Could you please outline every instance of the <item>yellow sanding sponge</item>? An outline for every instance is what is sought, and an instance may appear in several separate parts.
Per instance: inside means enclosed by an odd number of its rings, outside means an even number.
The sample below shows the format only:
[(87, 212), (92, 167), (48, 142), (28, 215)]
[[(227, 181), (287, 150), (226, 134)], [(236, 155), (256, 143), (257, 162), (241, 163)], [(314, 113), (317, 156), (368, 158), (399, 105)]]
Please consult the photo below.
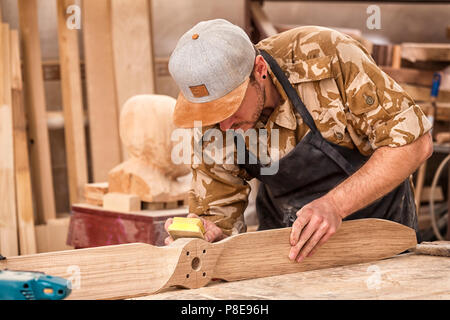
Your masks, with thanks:
[(203, 224), (201, 220), (197, 218), (191, 218), (175, 217), (172, 224), (168, 227), (168, 231), (170, 235), (173, 239), (184, 238), (197, 238), (204, 239), (204, 235), (205, 231)]

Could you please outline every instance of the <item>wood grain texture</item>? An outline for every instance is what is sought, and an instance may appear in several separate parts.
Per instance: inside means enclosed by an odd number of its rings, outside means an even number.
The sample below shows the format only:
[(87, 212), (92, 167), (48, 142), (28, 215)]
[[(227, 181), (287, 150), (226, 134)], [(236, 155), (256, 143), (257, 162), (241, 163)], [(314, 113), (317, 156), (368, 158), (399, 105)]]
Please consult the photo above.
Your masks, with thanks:
[(90, 141), (93, 176), (93, 181), (106, 181), (109, 171), (121, 162), (121, 144), (119, 134), (119, 108), (116, 93), (112, 39), (111, 6), (111, 0), (99, 0), (93, 1), (83, 0), (83, 33), (86, 70), (86, 78), (90, 132)]
[(56, 0), (57, 4), (59, 53), (60, 57), (63, 107), (65, 126), (65, 141), (66, 147), (70, 202), (73, 204), (83, 200), (84, 186), (87, 182), (88, 178), (85, 134), (81, 83), (79, 51), (78, 44), (78, 34), (76, 29), (69, 29), (66, 24), (67, 17), (66, 8), (71, 5), (75, 4), (75, 0)]
[[(176, 165), (172, 159), (172, 151), (181, 141), (172, 142), (171, 137), (176, 128), (172, 121), (172, 115), (176, 102), (174, 98), (168, 96), (151, 94), (153, 95), (138, 95), (128, 99), (122, 109), (120, 117), (120, 134), (122, 142), (129, 155), (129, 159), (112, 169), (108, 174), (109, 192), (138, 195), (142, 201), (151, 202), (171, 202), (185, 199), (190, 188), (190, 180), (182, 180), (182, 178), (190, 173), (189, 165), (182, 163)], [(183, 139), (183, 144), (188, 137), (188, 144), (190, 140), (187, 134)]]
[(394, 300), (405, 299), (446, 300), (450, 299), (450, 258), (410, 254), (403, 254), (384, 260), (361, 264), (308, 271), (277, 276), (231, 282), (216, 281), (203, 288), (187, 290), (176, 288), (169, 288), (157, 294), (136, 298), (140, 300), (235, 300), (366, 300)]
[(0, 261), (0, 267), (18, 270), (30, 269), (44, 272), (57, 276), (66, 276), (67, 268), (73, 265), (79, 266), (83, 282), (80, 289), (73, 292), (71, 299), (89, 299), (122, 298), (155, 293), (171, 286), (179, 286), (189, 288), (197, 288), (207, 285), (213, 277), (228, 280), (238, 280), (270, 276), (379, 260), (402, 252), (416, 245), (415, 234), (413, 230), (393, 222), (376, 219), (363, 219), (344, 222), (339, 230), (314, 256), (307, 258), (301, 263), (292, 262), (287, 257), (290, 249), (289, 238), (290, 228), (243, 234), (231, 237), (217, 243), (212, 244), (199, 239), (178, 239), (167, 247), (156, 247), (144, 244), (133, 244), (103, 247), (9, 258), (5, 261)]
[(16, 195), (15, 189), (14, 168), (14, 140), (11, 89), (11, 70), (10, 47), (10, 30), (8, 25), (0, 23), (0, 125), (0, 144), (2, 151), (0, 158), (0, 253), (5, 256), (18, 254), (17, 222), (15, 197)]
[[(112, 18), (113, 49), (114, 53), (114, 65), (117, 95), (117, 101), (120, 111), (127, 100), (133, 96), (140, 94), (150, 94), (155, 93), (155, 83), (151, 16), (151, 0), (111, 0)], [(128, 157), (126, 150), (122, 147), (123, 161)]]
[(22, 41), (22, 47), (24, 67), (24, 83), (26, 112), (28, 120), (29, 138), (32, 142), (30, 146), (30, 152), (32, 172), (33, 193), (35, 197), (38, 219), (37, 223), (43, 223), (48, 220), (56, 217), (54, 193), (51, 165), (50, 151), (48, 131), (46, 123), (46, 105), (41, 62), (42, 64), (37, 11), (37, 0), (18, 0), (20, 28), (20, 34)]
[(410, 248), (414, 248), (416, 244), (416, 235), (412, 229), (388, 220), (370, 219), (345, 221), (336, 234), (313, 255), (299, 264), (288, 259), (288, 254), (291, 247), (289, 242), (290, 228), (265, 231), (263, 237), (260, 232), (238, 235), (221, 242), (225, 247), (214, 271), (214, 277), (229, 281), (270, 276), (352, 264), (361, 263), (383, 259), (402, 252)]
[(14, 141), (14, 158), (15, 170), (17, 217), (18, 223), (20, 254), (24, 255), (36, 253), (36, 245), (34, 223), (34, 216), (31, 178), (29, 161), (28, 146), (25, 112), (23, 101), (20, 49), (18, 32), (14, 29), (11, 33), (12, 90), (12, 107), (13, 119)]

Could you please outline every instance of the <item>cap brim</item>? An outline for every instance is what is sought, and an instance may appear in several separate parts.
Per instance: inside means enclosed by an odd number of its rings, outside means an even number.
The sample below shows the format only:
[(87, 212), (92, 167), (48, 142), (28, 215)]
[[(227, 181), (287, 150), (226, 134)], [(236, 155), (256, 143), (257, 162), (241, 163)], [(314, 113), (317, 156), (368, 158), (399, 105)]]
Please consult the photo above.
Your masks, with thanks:
[(230, 117), (239, 109), (244, 97), (250, 80), (248, 79), (238, 87), (223, 97), (210, 102), (200, 103), (194, 103), (187, 100), (181, 92), (178, 97), (174, 111), (173, 117), (173, 121), (176, 126), (180, 128), (193, 128), (196, 121), (201, 121), (201, 126), (207, 126), (216, 124)]

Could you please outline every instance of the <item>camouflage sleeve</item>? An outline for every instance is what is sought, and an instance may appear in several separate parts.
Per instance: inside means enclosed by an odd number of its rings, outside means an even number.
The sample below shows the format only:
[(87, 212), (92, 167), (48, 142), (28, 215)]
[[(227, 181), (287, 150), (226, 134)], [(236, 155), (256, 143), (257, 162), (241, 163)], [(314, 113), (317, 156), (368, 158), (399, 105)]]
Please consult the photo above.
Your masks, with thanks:
[(366, 153), (383, 146), (396, 147), (412, 143), (433, 127), (421, 109), (405, 91), (390, 77), (379, 68), (365, 48), (352, 39), (346, 37), (338, 40), (336, 45), (337, 55), (341, 71), (341, 79), (337, 79), (344, 88), (346, 103), (348, 130), (353, 141), (358, 148), (371, 145), (372, 150), (359, 150)]
[[(236, 164), (216, 163), (206, 164), (204, 160), (197, 164), (193, 163), (191, 166), (193, 175), (191, 189), (189, 193), (189, 211), (213, 222), (222, 229), (225, 234), (229, 235), (246, 232), (246, 228), (243, 213), (247, 206), (250, 187), (246, 180), (242, 176), (242, 171)], [(208, 150), (203, 149), (203, 155), (209, 154)]]

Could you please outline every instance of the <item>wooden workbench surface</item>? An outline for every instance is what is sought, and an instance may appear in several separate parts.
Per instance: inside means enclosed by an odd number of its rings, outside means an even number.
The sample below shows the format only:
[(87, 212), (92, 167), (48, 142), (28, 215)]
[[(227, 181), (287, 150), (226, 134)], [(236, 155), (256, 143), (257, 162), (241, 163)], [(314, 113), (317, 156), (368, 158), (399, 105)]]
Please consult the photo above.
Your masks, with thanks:
[(153, 295), (137, 298), (147, 300), (185, 299), (190, 300), (217, 299), (310, 299), (450, 299), (450, 258), (408, 253), (373, 263), (368, 263), (335, 268), (310, 271), (300, 273), (226, 283), (219, 281), (212, 282), (206, 287), (191, 290), (174, 288), (168, 289), (161, 293)]

